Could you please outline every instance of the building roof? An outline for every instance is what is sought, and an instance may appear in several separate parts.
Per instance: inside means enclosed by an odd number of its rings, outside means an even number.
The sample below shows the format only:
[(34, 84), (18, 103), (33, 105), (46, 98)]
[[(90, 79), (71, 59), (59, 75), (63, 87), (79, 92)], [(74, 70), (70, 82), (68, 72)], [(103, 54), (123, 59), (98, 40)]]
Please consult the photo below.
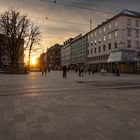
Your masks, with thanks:
[(131, 11), (126, 9), (120, 13), (125, 14), (131, 16), (137, 16), (135, 17), (140, 16), (140, 13), (139, 12)]
[(118, 14), (109, 19), (108, 18), (105, 22), (101, 22), (103, 23), (99, 25), (94, 29), (92, 30), (87, 33), (88, 34), (101, 27), (105, 25), (115, 19), (123, 15), (128, 16), (140, 18), (140, 13), (139, 12), (131, 11), (126, 9), (124, 10)]

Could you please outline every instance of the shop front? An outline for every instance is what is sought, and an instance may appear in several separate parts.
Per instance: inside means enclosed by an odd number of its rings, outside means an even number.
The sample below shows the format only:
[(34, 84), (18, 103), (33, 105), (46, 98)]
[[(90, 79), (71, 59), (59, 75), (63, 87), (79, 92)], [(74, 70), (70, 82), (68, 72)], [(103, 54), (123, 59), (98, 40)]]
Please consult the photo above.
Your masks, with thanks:
[(123, 73), (136, 73), (137, 62), (136, 61), (136, 51), (130, 50), (119, 50), (117, 51), (113, 51), (111, 52), (109, 57), (107, 61), (107, 63), (111, 64), (112, 65), (112, 69), (117, 68), (115, 67), (119, 68), (119, 71)]

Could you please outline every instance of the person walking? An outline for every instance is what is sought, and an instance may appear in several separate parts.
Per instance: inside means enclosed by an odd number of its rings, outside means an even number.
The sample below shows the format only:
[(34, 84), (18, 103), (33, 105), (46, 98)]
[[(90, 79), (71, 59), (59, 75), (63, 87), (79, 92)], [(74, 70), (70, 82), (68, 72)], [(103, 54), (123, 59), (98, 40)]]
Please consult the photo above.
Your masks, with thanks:
[(41, 69), (42, 75), (43, 77), (44, 75), (44, 68)]
[(44, 71), (45, 77), (47, 74), (47, 68), (45, 66)]
[(67, 67), (64, 65), (62, 69), (63, 71), (63, 78), (67, 78)]
[(81, 69), (81, 75), (83, 78), (84, 74), (84, 66), (82, 66)]
[(91, 71), (90, 68), (90, 66), (88, 69), (89, 76)]
[(112, 71), (114, 77), (115, 75), (116, 77), (116, 72), (114, 68)]
[(75, 70), (76, 74), (78, 70), (76, 67)]
[(79, 67), (79, 77), (81, 77), (81, 67)]
[(92, 76), (94, 73), (94, 69), (92, 67)]
[(119, 69), (117, 67), (116, 69), (116, 76), (119, 77), (120, 75)]

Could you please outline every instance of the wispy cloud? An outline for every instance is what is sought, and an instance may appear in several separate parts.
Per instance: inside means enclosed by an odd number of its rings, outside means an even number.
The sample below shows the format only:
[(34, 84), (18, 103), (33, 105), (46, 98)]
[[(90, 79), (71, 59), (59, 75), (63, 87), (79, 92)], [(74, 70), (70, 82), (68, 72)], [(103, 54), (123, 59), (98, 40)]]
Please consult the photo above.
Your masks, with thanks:
[[(95, 27), (103, 21), (110, 17), (124, 9), (128, 9), (136, 11), (140, 11), (140, 6), (139, 8), (140, 1), (138, 0), (85, 0), (56, 0), (60, 5), (55, 5), (52, 9), (51, 13), (49, 15), (49, 19), (54, 19), (56, 20), (67, 21), (65, 22), (58, 22), (50, 20), (46, 21), (45, 19), (48, 14), (49, 11), (52, 4), (51, 3), (43, 2), (39, 0), (23, 0), (25, 1), (19, 0), (0, 0), (1, 7), (0, 11), (2, 11), (6, 9), (11, 6), (17, 8), (24, 13), (31, 17), (33, 22), (38, 25), (42, 25), (42, 23), (44, 23), (41, 29), (42, 34), (43, 32), (43, 36), (42, 40), (45, 40), (42, 44), (43, 47), (46, 48), (56, 43), (62, 43), (67, 38), (71, 37), (80, 33), (85, 33), (89, 31), (89, 20), (92, 19), (93, 21), (93, 26)], [(65, 23), (68, 22), (80, 23), (79, 24), (75, 24)], [(77, 7), (83, 7), (86, 9), (81, 9)], [(53, 2), (54, 0), (45, 0), (47, 1), (51, 1)], [(80, 24), (88, 24), (84, 26), (81, 25)], [(65, 5), (69, 5), (69, 6), (63, 6)], [(94, 9), (92, 10), (87, 10), (89, 9)], [(71, 4), (72, 7), (70, 7)]]

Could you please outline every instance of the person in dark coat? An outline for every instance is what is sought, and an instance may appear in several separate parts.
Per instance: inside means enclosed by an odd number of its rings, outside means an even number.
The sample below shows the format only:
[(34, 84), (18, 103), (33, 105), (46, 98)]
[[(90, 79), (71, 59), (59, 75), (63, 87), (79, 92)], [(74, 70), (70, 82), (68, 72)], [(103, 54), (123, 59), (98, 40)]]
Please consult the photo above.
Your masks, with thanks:
[(81, 67), (79, 67), (79, 77), (81, 77)]
[(114, 68), (112, 71), (114, 77), (115, 75), (116, 77), (116, 72)]
[(119, 69), (117, 67), (116, 69), (116, 76), (119, 77), (120, 75)]
[(47, 74), (47, 68), (45, 66), (44, 71), (45, 77)]
[(43, 77), (44, 75), (44, 68), (41, 69), (42, 75)]
[(90, 75), (91, 69), (89, 67), (88, 70), (89, 75)]
[(63, 78), (67, 78), (67, 67), (64, 65), (62, 69), (63, 71)]

